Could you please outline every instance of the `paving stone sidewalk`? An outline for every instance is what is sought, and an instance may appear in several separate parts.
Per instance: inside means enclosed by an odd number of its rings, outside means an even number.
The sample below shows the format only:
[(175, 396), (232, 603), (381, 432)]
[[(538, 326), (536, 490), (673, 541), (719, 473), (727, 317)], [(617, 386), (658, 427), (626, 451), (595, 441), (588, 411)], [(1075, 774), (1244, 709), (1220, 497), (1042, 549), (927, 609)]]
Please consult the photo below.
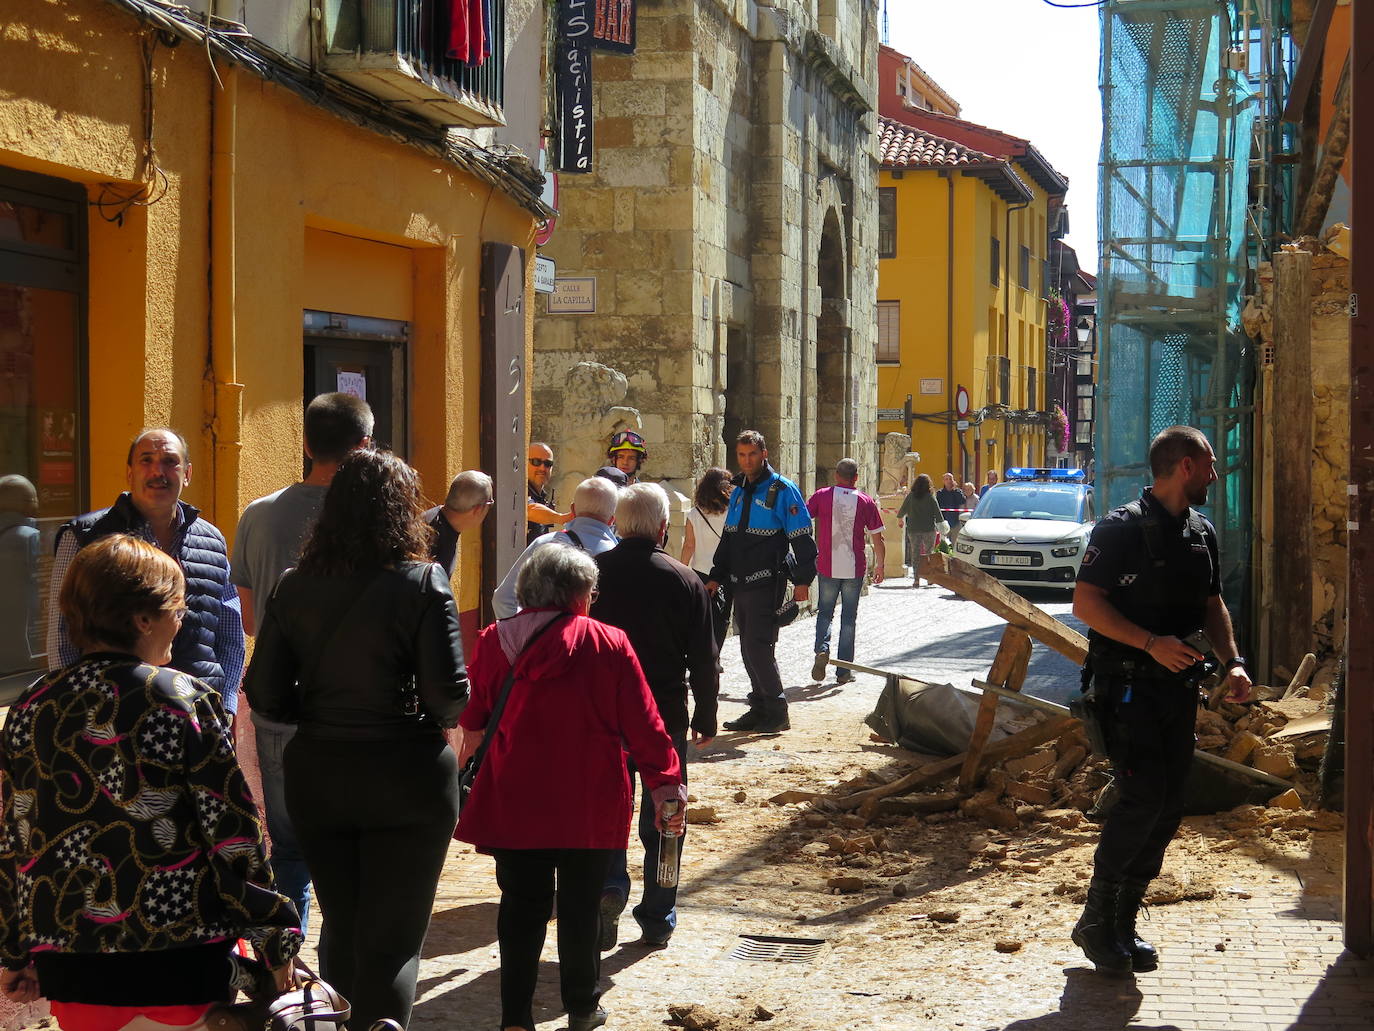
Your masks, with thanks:
[[(1028, 942), (1021, 952), (1006, 956), (971, 955), (963, 977), (927, 976), (914, 956), (911, 969), (883, 972), (903, 979), (909, 991), (898, 993), (872, 984), (876, 972), (823, 958), (808, 967), (781, 972), (775, 964), (741, 963), (726, 956), (738, 933), (779, 918), (751, 906), (750, 887), (772, 876), (762, 857), (707, 854), (701, 833), (685, 851), (679, 929), (669, 950), (646, 953), (627, 946), (607, 955), (602, 972), (613, 987), (606, 1000), (616, 1031), (664, 1028), (667, 1002), (726, 993), (776, 998), (788, 979), (832, 992), (826, 1024), (786, 1008), (759, 1029), (985, 1029), (989, 1031), (1103, 1031), (1132, 1028), (1160, 1031), (1284, 1031), (1374, 1028), (1374, 964), (1342, 952), (1338, 883), (1305, 884), (1293, 869), (1255, 862), (1252, 881), (1222, 902), (1181, 903), (1152, 909), (1146, 929), (1164, 947), (1161, 971), (1122, 980), (1104, 979), (1091, 970), (1066, 937)], [(497, 898), (490, 860), (462, 848), (450, 855), (422, 972), (421, 999), (411, 1028), (495, 1027), (498, 978), (494, 929)], [(912, 588), (906, 579), (870, 591), (861, 602), (856, 659), (870, 666), (905, 670), (924, 679), (962, 683), (987, 671), (1004, 624), (981, 608), (938, 588)], [(787, 734), (778, 753), (768, 738), (702, 757), (717, 777), (728, 763), (790, 762), (822, 770), (838, 768), (843, 752), (867, 735), (853, 732), (881, 690), (881, 680), (866, 675), (844, 688), (809, 684), (814, 621), (804, 618), (782, 632), (778, 650), (795, 728), (835, 727), (833, 752), (790, 753)], [(1037, 645), (1027, 687), (1049, 697), (1064, 697), (1078, 682), (1073, 665)], [(740, 712), (749, 686), (733, 639), (723, 654), (722, 721)], [(557, 999), (553, 941), (546, 946), (536, 1013), (541, 1031), (564, 1027)], [(1067, 596), (1045, 593), (1034, 600), (1071, 623)], [(824, 918), (828, 934), (845, 931), (843, 908)], [(725, 894), (692, 887), (705, 878), (729, 889)], [(632, 932), (633, 922), (624, 917), (622, 936)]]

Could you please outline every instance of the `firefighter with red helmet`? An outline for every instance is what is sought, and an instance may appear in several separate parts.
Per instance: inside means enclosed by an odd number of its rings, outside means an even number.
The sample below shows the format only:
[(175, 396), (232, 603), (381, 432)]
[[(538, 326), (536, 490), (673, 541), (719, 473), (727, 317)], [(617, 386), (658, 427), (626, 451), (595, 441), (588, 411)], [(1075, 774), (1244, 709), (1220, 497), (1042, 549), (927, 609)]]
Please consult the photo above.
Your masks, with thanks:
[(621, 430), (613, 435), (607, 453), (608, 462), (626, 475), (629, 485), (638, 482), (638, 472), (647, 457), (647, 450), (643, 437), (633, 430)]

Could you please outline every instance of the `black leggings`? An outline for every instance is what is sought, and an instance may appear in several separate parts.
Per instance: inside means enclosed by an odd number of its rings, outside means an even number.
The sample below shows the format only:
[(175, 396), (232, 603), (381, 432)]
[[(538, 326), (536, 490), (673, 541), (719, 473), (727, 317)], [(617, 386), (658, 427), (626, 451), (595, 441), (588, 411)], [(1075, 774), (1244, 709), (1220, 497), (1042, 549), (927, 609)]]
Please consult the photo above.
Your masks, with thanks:
[(316, 740), (298, 733), (285, 748), (284, 759), (287, 806), (313, 880), (328, 931), (322, 940), (320, 973), (353, 1005), (349, 1027), (365, 1031), (381, 1018), (391, 1018), (406, 1027), (414, 1001), (420, 952), (427, 931), (437, 886), (458, 814), (457, 757), (442, 738), (417, 738), (382, 742)]
[(554, 902), (556, 874), (557, 883), (558, 949), (562, 1000), (569, 1015), (584, 1016), (596, 1010), (600, 995), (599, 904), (612, 852), (608, 850), (585, 849), (493, 850), (501, 898), (497, 924), (501, 970), (502, 1026), (535, 1030), (532, 1011), (539, 961)]

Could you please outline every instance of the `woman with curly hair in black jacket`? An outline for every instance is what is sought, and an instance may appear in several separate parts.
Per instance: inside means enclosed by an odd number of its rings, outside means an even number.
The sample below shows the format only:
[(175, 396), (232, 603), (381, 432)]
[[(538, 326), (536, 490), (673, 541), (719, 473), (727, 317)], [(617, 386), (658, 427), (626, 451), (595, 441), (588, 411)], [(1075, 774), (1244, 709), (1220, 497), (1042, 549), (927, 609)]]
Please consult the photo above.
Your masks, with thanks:
[(351, 1026), (365, 1029), (384, 1017), (406, 1026), (414, 1000), (419, 960), (439, 877), (458, 814), (457, 762), (444, 734), (460, 716), (468, 694), (456, 609), (444, 570), (429, 560), (431, 540), (416, 472), (387, 451), (355, 451), (341, 463), (297, 567), (284, 575), (269, 600), (244, 687), (255, 711), (298, 727), (284, 754), (286, 802), (324, 913), (320, 973), (352, 1003)]

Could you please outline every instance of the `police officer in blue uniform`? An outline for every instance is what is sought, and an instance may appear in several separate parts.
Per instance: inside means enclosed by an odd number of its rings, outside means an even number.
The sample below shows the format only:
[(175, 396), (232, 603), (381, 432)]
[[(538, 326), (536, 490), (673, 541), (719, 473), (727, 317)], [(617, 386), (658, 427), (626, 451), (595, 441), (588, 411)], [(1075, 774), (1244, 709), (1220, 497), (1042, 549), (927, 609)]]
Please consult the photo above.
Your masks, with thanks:
[(1204, 672), (1201, 630), (1228, 678), (1228, 701), (1248, 701), (1251, 683), (1235, 643), (1230, 617), (1221, 597), (1216, 529), (1193, 507), (1206, 504), (1209, 486), (1217, 480), (1214, 451), (1204, 434), (1190, 426), (1172, 426), (1158, 433), (1148, 455), (1154, 482), (1139, 499), (1111, 512), (1097, 524), (1089, 540), (1075, 590), (1074, 614), (1090, 627), (1085, 689), (1100, 719), (1120, 796), (1102, 830), (1084, 912), (1073, 931), (1073, 939), (1102, 972), (1125, 973), (1157, 969), (1157, 950), (1136, 935), (1136, 916), (1150, 881), (1160, 873), (1166, 849), (1182, 820), (1185, 784), (1193, 758), (1199, 680)]
[(805, 601), (815, 576), (817, 551), (810, 516), (799, 488), (768, 465), (765, 438), (756, 430), (746, 430), (737, 437), (736, 456), (741, 472), (735, 479), (722, 537), (716, 551), (707, 589), (713, 593), (728, 582), (734, 591), (734, 608), (742, 657), (750, 679), (749, 710), (738, 719), (724, 723), (725, 730), (773, 733), (791, 728), (775, 651), (787, 581), (795, 583), (794, 601)]

